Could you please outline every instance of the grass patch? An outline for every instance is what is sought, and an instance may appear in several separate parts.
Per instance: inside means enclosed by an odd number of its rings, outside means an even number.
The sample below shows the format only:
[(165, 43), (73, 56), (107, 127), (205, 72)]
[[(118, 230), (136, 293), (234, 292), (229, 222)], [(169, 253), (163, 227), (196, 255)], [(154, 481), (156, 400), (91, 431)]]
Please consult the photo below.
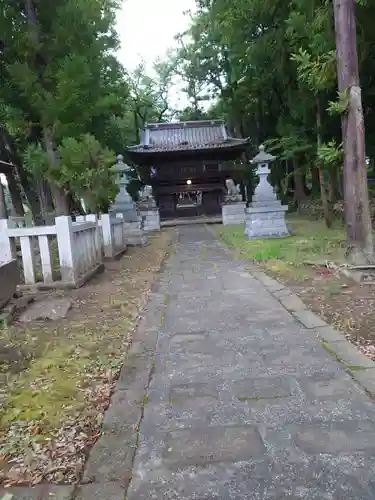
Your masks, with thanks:
[(327, 298), (330, 298), (341, 294), (342, 290), (342, 288), (339, 282), (335, 281), (332, 281), (327, 283), (326, 294)]
[(337, 359), (337, 361), (342, 362), (342, 360), (335, 351), (331, 348), (327, 342), (322, 342), (322, 347), (333, 357)]
[(358, 372), (358, 371), (362, 371), (366, 370), (366, 368), (361, 366), (355, 365), (346, 365), (346, 368), (351, 371)]
[(342, 224), (338, 222), (332, 229), (327, 229), (323, 221), (293, 216), (289, 216), (287, 220), (288, 226), (291, 233), (291, 237), (257, 240), (249, 240), (245, 238), (243, 226), (217, 226), (216, 229), (220, 238), (230, 247), (240, 252), (242, 256), (259, 264), (277, 275), (287, 275), (291, 274), (295, 277), (301, 276), (308, 273), (307, 262), (314, 262), (321, 263), (326, 260), (343, 261), (345, 249), (345, 236)]
[(239, 397), (238, 400), (242, 402), (251, 401), (259, 401), (266, 400), (281, 399), (285, 397), (286, 396), (279, 396), (275, 395), (277, 396), (270, 396), (266, 397), (260, 396)]
[(339, 362), (344, 365), (346, 369), (355, 372), (365, 370), (365, 368), (358, 365), (351, 365), (347, 363), (330, 347), (328, 343), (322, 341), (322, 345), (325, 350), (333, 357)]
[[(37, 340), (46, 341), (47, 330), (34, 328), (25, 330), (25, 339), (30, 340), (29, 347), (32, 358), (27, 369), (13, 377), (9, 377), (9, 392), (0, 413), (1, 428), (5, 428), (14, 421), (37, 422), (46, 434), (52, 429), (59, 424), (63, 415), (74, 415), (82, 411), (85, 405), (87, 387), (101, 379), (104, 370), (116, 370), (120, 364), (119, 353), (126, 353), (128, 342), (128, 335), (121, 337), (121, 331), (126, 332), (132, 326), (126, 321), (122, 321), (121, 325), (111, 320), (108, 325), (101, 324), (99, 333), (97, 327), (88, 320), (85, 324), (79, 323), (60, 327), (56, 329), (42, 351), (38, 349)], [(14, 329), (10, 328), (8, 334), (14, 333)]]

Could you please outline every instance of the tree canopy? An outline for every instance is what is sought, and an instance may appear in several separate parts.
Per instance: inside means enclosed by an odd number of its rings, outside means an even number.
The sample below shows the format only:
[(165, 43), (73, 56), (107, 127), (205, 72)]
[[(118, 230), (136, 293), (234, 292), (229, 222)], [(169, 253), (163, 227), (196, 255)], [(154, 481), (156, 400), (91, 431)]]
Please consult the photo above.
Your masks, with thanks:
[[(166, 121), (176, 117), (185, 120), (225, 118), (232, 134), (251, 138), (254, 154), (259, 143), (266, 142), (279, 158), (271, 177), (283, 197), (293, 196), (292, 202), (299, 207), (310, 193), (326, 201), (328, 223), (328, 209), (342, 194), (342, 145), (340, 116), (347, 107), (346, 96), (337, 92), (334, 20), (332, 2), (322, 0), (196, 0), (197, 10), (190, 17), (189, 28), (176, 36), (178, 48), (162, 60), (156, 61), (151, 75), (143, 62), (131, 73), (121, 66), (115, 54), (120, 43), (114, 25), (119, 2), (115, 0), (56, 0), (53, 10), (48, 0), (0, 0), (0, 60), (2, 79), (0, 91), (0, 112), (1, 136), (11, 147), (0, 152), (18, 166), (7, 177), (14, 207), (21, 212), (25, 197), (35, 214), (54, 208), (57, 213), (67, 213), (78, 206), (80, 197), (87, 198), (89, 207), (101, 207), (107, 192), (109, 204), (116, 191), (111, 185), (113, 180), (108, 172), (111, 158), (122, 152), (125, 145), (139, 142), (139, 132), (145, 122)], [(366, 128), (367, 158), (375, 157), (375, 79), (374, 36), (372, 27), (375, 11), (373, 3), (362, 0), (357, 6), (359, 59)], [(183, 81), (183, 87), (188, 103), (183, 110), (173, 110), (171, 104), (171, 90), (176, 77)], [(87, 148), (92, 159), (82, 157), (82, 147)]]
[[(107, 195), (107, 205), (116, 193), (109, 171), (111, 159), (123, 151), (125, 145), (138, 142), (138, 132), (147, 120), (162, 120), (168, 111), (168, 92), (170, 85), (171, 71), (169, 63), (158, 61), (155, 66), (155, 78), (148, 77), (142, 63), (132, 75), (122, 67), (115, 54), (120, 44), (115, 29), (116, 14), (120, 4), (117, 0), (56, 0), (53, 6), (46, 0), (22, 0), (15, 2), (0, 0), (0, 69), (2, 77), (0, 92), (0, 119), (2, 135), (12, 139), (11, 162), (17, 166), (14, 184), (7, 175), (14, 205), (25, 195), (35, 215), (40, 211), (41, 191), (50, 190), (53, 196), (50, 202), (57, 213), (69, 213), (81, 197), (89, 199), (88, 206), (99, 207)], [(1, 154), (9, 159), (9, 152), (3, 149)], [(83, 148), (91, 158), (83, 158)], [(23, 184), (17, 193), (15, 187)], [(22, 203), (17, 204), (21, 211)]]
[[(306, 197), (306, 190), (327, 191), (327, 199), (333, 202), (342, 188), (338, 174), (342, 158), (340, 113), (345, 109), (344, 96), (337, 94), (335, 38), (332, 2), (324, 0), (207, 0), (197, 0), (197, 11), (192, 17), (189, 29), (178, 37), (180, 47), (177, 55), (178, 67), (187, 84), (186, 91), (191, 103), (191, 113), (201, 117), (204, 112), (203, 102), (209, 97), (217, 99), (209, 112), (225, 118), (234, 134), (251, 137), (254, 147), (266, 141), (279, 155), (278, 176), (285, 179), (284, 188), (292, 187), (299, 203)], [(375, 14), (375, 6), (370, 2), (357, 2), (357, 19), (360, 71), (366, 124), (367, 157), (374, 158), (375, 115), (374, 110), (374, 35), (371, 22)], [(319, 183), (319, 167), (323, 174)]]

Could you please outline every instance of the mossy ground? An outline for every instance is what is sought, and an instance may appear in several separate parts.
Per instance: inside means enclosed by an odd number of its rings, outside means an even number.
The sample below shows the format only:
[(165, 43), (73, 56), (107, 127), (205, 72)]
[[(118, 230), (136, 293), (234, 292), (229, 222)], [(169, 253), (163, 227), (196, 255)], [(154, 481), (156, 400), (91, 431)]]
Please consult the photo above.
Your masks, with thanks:
[(292, 236), (284, 238), (275, 238), (260, 240), (247, 240), (244, 235), (244, 226), (216, 226), (217, 233), (223, 241), (230, 247), (239, 251), (242, 256), (259, 264), (272, 273), (288, 276), (298, 276), (302, 277), (309, 274), (310, 266), (314, 262), (318, 265), (326, 260), (338, 262), (343, 262), (346, 246), (344, 229), (341, 223), (337, 222), (332, 229), (327, 229), (323, 221), (293, 216), (288, 218), (288, 227)]
[[(36, 442), (43, 447), (54, 441), (67, 423), (79, 422), (88, 440), (99, 430), (103, 411), (108, 403), (112, 387), (120, 367), (124, 363), (134, 327), (140, 310), (146, 301), (147, 295), (170, 245), (173, 229), (163, 231), (150, 238), (149, 246), (142, 248), (130, 248), (120, 260), (107, 263), (105, 272), (79, 290), (51, 292), (47, 295), (70, 297), (73, 305), (66, 318), (58, 321), (38, 322), (27, 325), (16, 322), (12, 327), (0, 331), (0, 410), (1, 438), (0, 462), (17, 457), (24, 464), (26, 455), (34, 446)], [(32, 470), (22, 478), (25, 482), (32, 481), (33, 470), (38, 470), (36, 455)], [(3, 472), (3, 479), (7, 480), (7, 474)]]

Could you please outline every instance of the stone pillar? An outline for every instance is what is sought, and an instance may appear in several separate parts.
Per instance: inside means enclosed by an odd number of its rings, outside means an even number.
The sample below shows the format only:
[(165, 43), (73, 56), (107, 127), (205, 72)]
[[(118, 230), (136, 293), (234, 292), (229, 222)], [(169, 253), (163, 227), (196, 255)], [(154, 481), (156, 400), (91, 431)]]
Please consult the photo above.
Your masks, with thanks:
[(222, 206), (222, 221), (223, 225), (239, 225), (245, 223), (245, 216), (246, 202), (234, 202), (232, 203), (224, 203)]
[(151, 185), (147, 185), (139, 192), (139, 198), (138, 207), (144, 221), (144, 228), (145, 232), (160, 231), (160, 217), (159, 210), (154, 199)]
[(231, 178), (226, 180), (227, 193), (224, 201), (222, 205), (222, 219), (223, 225), (239, 225), (244, 223), (245, 219), (245, 211), (246, 203), (242, 201), (242, 197), (238, 184), (237, 186)]
[(144, 232), (160, 231), (160, 219), (159, 210), (156, 206), (155, 208), (141, 208), (141, 214), (144, 218)]
[(255, 190), (251, 205), (246, 210), (246, 217), (245, 234), (248, 239), (260, 239), (270, 237), (280, 237), (289, 235), (285, 220), (285, 214), (288, 210), (288, 206), (283, 206), (277, 198), (272, 186), (268, 183), (269, 163), (273, 161), (277, 158), (265, 152), (264, 146), (260, 146), (258, 155), (251, 162), (257, 165), (257, 174), (259, 177), (259, 183)]

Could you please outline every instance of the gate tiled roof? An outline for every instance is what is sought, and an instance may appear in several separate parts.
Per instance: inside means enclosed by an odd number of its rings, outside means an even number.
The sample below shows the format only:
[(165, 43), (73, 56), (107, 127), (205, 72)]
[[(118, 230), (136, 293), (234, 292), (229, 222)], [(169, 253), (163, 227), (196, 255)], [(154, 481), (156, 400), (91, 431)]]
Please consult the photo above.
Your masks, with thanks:
[(157, 152), (210, 149), (215, 148), (225, 148), (248, 143), (248, 139), (241, 139), (229, 137), (223, 120), (206, 120), (202, 121), (196, 121), (169, 123), (153, 123), (147, 124), (141, 135), (141, 144), (128, 148), (131, 152)]

